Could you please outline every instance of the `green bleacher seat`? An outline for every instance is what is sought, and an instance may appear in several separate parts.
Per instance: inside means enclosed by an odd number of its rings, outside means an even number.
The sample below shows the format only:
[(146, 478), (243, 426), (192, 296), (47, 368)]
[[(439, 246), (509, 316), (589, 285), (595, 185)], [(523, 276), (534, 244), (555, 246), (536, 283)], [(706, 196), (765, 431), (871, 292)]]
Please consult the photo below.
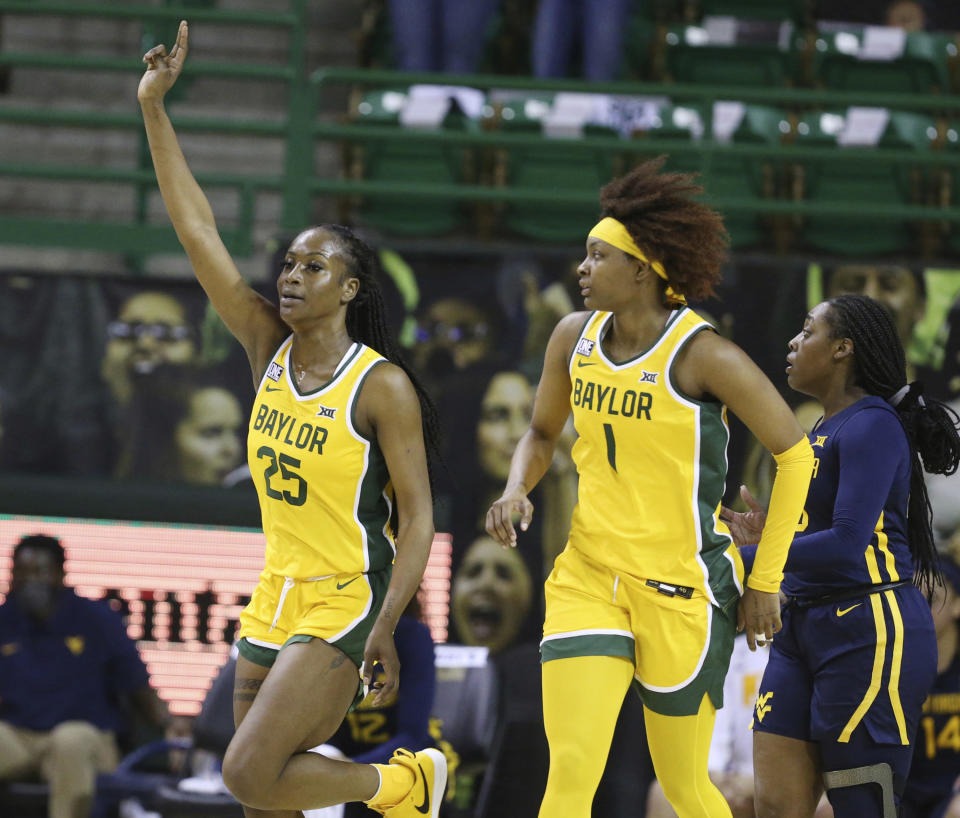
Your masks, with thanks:
[[(506, 94), (499, 106), (499, 127), (506, 132), (542, 134), (543, 144), (528, 148), (513, 148), (498, 153), (496, 182), (511, 187), (557, 192), (577, 191), (596, 197), (600, 187), (617, 175), (618, 165), (616, 150), (587, 150), (577, 146), (577, 135), (609, 139), (612, 147), (622, 142), (615, 127), (592, 120), (589, 112), (594, 102), (603, 99), (602, 95), (531, 93)], [(500, 222), (507, 231), (542, 241), (574, 242), (583, 240), (599, 214), (599, 201), (591, 204), (510, 204), (503, 209)]]
[[(746, 199), (762, 199), (777, 196), (780, 192), (785, 171), (784, 163), (725, 154), (722, 147), (715, 151), (707, 164), (701, 152), (674, 152), (668, 159), (667, 170), (702, 173), (701, 180), (710, 197)], [(772, 107), (720, 101), (713, 105), (713, 139), (722, 143), (737, 143), (778, 144), (790, 130), (785, 111)], [(666, 105), (660, 109), (658, 118), (648, 130), (634, 134), (635, 138), (652, 138), (688, 139), (697, 143), (705, 138), (706, 112), (701, 106), (685, 105)], [(772, 221), (753, 213), (731, 211), (724, 213), (725, 223), (730, 234), (732, 246), (737, 249), (766, 244), (772, 240)]]
[[(782, 195), (786, 173), (786, 163), (775, 159), (726, 156), (719, 150), (713, 157), (705, 182), (708, 192), (714, 197), (757, 199), (774, 198)], [(733, 144), (759, 144), (775, 146), (781, 143), (790, 130), (789, 118), (782, 109), (758, 105), (746, 105), (739, 123), (729, 136)], [(724, 214), (726, 226), (730, 234), (732, 248), (738, 249), (776, 242), (787, 220), (779, 217), (767, 217), (757, 213), (731, 211)], [(716, 118), (719, 105), (715, 105), (714, 117)], [(715, 135), (724, 138), (724, 134), (717, 134), (715, 122)]]
[[(804, 223), (803, 242), (810, 247), (847, 255), (908, 252), (916, 248), (917, 227), (905, 222), (874, 221), (857, 215), (858, 208), (873, 203), (902, 204), (923, 202), (925, 170), (910, 165), (910, 157), (931, 149), (937, 134), (935, 121), (928, 116), (906, 112), (851, 108), (847, 110), (812, 113), (798, 121), (796, 145), (808, 147), (823, 146), (823, 160), (806, 160), (795, 167), (802, 199), (847, 204), (851, 215), (809, 218)], [(857, 155), (873, 147), (902, 152), (903, 160), (892, 165), (857, 161)]]
[[(394, 140), (389, 136), (356, 139), (355, 147), (359, 152), (359, 161), (353, 162), (352, 175), (369, 181), (452, 184), (468, 181), (471, 152), (462, 147)], [(454, 201), (430, 200), (412, 202), (406, 198), (365, 196), (357, 211), (358, 221), (392, 235), (405, 236), (435, 236), (453, 232), (464, 224), (466, 208)], [(411, 127), (430, 128), (437, 127), (449, 130), (475, 129), (479, 127), (475, 119), (467, 115), (457, 104), (439, 99), (423, 114), (433, 122), (411, 122), (410, 116), (418, 91), (414, 88), (382, 89), (366, 93), (355, 106), (355, 123), (400, 128)]]
[[(946, 167), (942, 169), (934, 169), (931, 173), (932, 201), (939, 204), (947, 204), (951, 207), (960, 207), (960, 168), (954, 167)], [(946, 123), (942, 149), (946, 155), (953, 157), (960, 157), (960, 121), (951, 121)], [(960, 253), (960, 223), (951, 223), (945, 226), (948, 248), (955, 254)]]
[(949, 93), (951, 86), (950, 64), (958, 54), (956, 38), (951, 33), (905, 32), (896, 29), (873, 27), (851, 27), (818, 31), (811, 54), (811, 70), (814, 81), (828, 88), (839, 90), (898, 93)]
[(702, 25), (673, 26), (666, 31), (664, 44), (667, 76), (677, 82), (705, 84), (774, 87), (788, 85), (793, 82), (798, 64), (793, 33), (794, 27), (790, 21), (741, 20), (730, 17), (705, 18)]

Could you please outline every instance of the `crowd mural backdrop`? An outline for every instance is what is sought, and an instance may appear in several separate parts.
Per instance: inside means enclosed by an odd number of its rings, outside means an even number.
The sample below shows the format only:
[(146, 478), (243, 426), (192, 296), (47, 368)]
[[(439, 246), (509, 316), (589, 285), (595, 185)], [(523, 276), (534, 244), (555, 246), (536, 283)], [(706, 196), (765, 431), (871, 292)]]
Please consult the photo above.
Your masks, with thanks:
[[(209, 307), (197, 284), (171, 280), (132, 281), (87, 275), (47, 276), (0, 272), (0, 474), (112, 480), (127, 485), (217, 487), (232, 493), (248, 491), (249, 503), (256, 505), (245, 461), (246, 421), (254, 392), (244, 354)], [(538, 512), (515, 560), (486, 559), (483, 514), (504, 485), (512, 451), (529, 420), (546, 341), (558, 317), (581, 307), (576, 280), (577, 254), (504, 252), (423, 254), (382, 251), (383, 282), (389, 314), (417, 372), (436, 400), (445, 426), (444, 462), (439, 465), (435, 502), (437, 530), (452, 536), (453, 606), (449, 639), (502, 650), (512, 643), (535, 641), (542, 611), (542, 581), (564, 543), (576, 492), (576, 473), (569, 455), (574, 436), (572, 426), (552, 466), (532, 497)], [(960, 271), (852, 261), (745, 259), (730, 264), (717, 297), (694, 307), (752, 356), (791, 402), (806, 429), (820, 417), (816, 406), (787, 390), (784, 370), (787, 340), (796, 333), (809, 306), (840, 292), (865, 292), (889, 305), (909, 353), (912, 377), (923, 382), (928, 393), (960, 404)], [(735, 420), (730, 433), (727, 499), (735, 503), (741, 482), (763, 499), (772, 483), (774, 462)], [(930, 484), (940, 544), (960, 541), (960, 480), (945, 477)], [(274, 297), (272, 273), (259, 288), (268, 297)]]

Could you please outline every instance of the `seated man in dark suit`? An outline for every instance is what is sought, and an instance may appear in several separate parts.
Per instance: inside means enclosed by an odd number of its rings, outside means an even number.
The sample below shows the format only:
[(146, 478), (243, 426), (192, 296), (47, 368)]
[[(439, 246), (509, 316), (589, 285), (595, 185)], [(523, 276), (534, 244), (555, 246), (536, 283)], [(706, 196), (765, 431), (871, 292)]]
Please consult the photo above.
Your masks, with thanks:
[(0, 607), (0, 779), (19, 779), (39, 773), (50, 785), (49, 818), (83, 818), (90, 813), (97, 773), (111, 771), (118, 762), (117, 732), (123, 724), (117, 698), (124, 695), (147, 721), (165, 731), (169, 737), (188, 733), (184, 720), (172, 718), (166, 705), (150, 685), (147, 670), (126, 630), (122, 619), (103, 602), (86, 599), (64, 585), (64, 550), (57, 538), (41, 535), (24, 536), (14, 548), (11, 586), (8, 598)]

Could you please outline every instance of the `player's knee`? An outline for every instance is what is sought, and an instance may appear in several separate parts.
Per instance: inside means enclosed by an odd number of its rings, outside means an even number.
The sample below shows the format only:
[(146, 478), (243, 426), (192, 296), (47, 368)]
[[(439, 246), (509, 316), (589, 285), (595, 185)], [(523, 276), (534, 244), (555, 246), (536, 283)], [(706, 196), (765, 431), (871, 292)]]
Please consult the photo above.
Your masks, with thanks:
[[(699, 815), (704, 814), (702, 795), (703, 782), (697, 782), (699, 786), (691, 786), (692, 782), (688, 777), (683, 780), (675, 778), (660, 778), (660, 785), (664, 796), (675, 811), (680, 815)], [(707, 780), (705, 785), (712, 788), (712, 784)]]
[(257, 755), (255, 748), (231, 742), (224, 757), (222, 765), (222, 773), (224, 784), (231, 793), (240, 803), (252, 808), (265, 809), (271, 808), (267, 800), (269, 792), (269, 777), (265, 772)]
[(550, 745), (550, 761), (551, 773), (555, 773), (559, 780), (567, 782), (573, 787), (583, 779), (586, 772), (594, 766), (591, 762), (586, 748), (578, 744), (571, 743), (558, 746)]
[(758, 786), (754, 794), (754, 803), (756, 818), (791, 818), (793, 805), (780, 794), (770, 788), (764, 788)]

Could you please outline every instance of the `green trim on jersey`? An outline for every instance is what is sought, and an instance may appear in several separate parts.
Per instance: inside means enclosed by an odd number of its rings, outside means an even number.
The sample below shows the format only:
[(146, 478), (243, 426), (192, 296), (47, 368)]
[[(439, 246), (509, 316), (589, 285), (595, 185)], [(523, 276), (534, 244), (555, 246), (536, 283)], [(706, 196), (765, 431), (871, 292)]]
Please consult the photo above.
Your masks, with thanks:
[[(304, 398), (316, 397), (320, 393), (326, 389), (338, 379), (350, 366), (354, 360), (366, 347), (360, 342), (353, 342), (354, 346), (353, 350), (349, 356), (339, 364), (332, 374), (329, 380), (320, 386), (307, 392), (302, 392), (295, 378), (290, 378), (294, 393), (298, 396)], [(288, 362), (292, 359), (292, 343), (286, 354)]]
[[(702, 547), (701, 557), (707, 566), (710, 586), (717, 603), (723, 611), (735, 610), (740, 598), (740, 592), (735, 566), (725, 554), (733, 541), (728, 536), (718, 533), (714, 526), (714, 515), (716, 511), (710, 499), (723, 495), (727, 475), (725, 453), (729, 437), (729, 430), (723, 418), (724, 409), (720, 404), (701, 406), (699, 482), (697, 499)], [(717, 464), (723, 464), (722, 468), (716, 468)]]
[(390, 524), (391, 508), (382, 490), (389, 480), (389, 475), (385, 459), (378, 445), (372, 441), (369, 451), (367, 469), (362, 477), (357, 512), (357, 520), (366, 533), (369, 571), (378, 571), (390, 566), (394, 558), (394, 547), (383, 531)]
[(697, 498), (697, 511), (701, 540), (700, 556), (707, 568), (709, 585), (720, 608), (725, 611), (739, 601), (740, 595), (734, 567), (725, 554), (732, 541), (729, 537), (717, 533), (714, 528), (714, 516), (716, 509), (709, 498), (722, 497), (726, 486), (727, 470), (726, 451), (729, 440), (729, 429), (724, 417), (724, 405), (718, 401), (698, 399), (687, 395), (679, 386), (675, 378), (675, 363), (684, 348), (703, 331), (716, 331), (706, 323), (695, 328), (677, 347), (673, 355), (667, 374), (671, 388), (683, 399), (699, 407), (699, 452)]
[(618, 368), (629, 366), (650, 353), (672, 329), (674, 325), (681, 317), (687, 308), (676, 308), (670, 315), (658, 335), (646, 349), (623, 361), (615, 361), (604, 352), (602, 346), (605, 335), (611, 329), (614, 318), (614, 313), (609, 313), (601, 321), (596, 332), (597, 341), (600, 359)]
[(356, 434), (368, 442), (367, 466), (361, 479), (357, 508), (357, 517), (359, 524), (366, 532), (368, 563), (368, 570), (372, 572), (391, 566), (394, 558), (394, 548), (383, 529), (390, 525), (391, 507), (381, 488), (389, 484), (390, 477), (386, 462), (377, 441), (365, 438), (357, 428), (357, 408), (363, 387), (371, 372), (387, 360), (381, 359), (370, 366), (357, 384), (352, 403), (349, 408), (351, 425)]

